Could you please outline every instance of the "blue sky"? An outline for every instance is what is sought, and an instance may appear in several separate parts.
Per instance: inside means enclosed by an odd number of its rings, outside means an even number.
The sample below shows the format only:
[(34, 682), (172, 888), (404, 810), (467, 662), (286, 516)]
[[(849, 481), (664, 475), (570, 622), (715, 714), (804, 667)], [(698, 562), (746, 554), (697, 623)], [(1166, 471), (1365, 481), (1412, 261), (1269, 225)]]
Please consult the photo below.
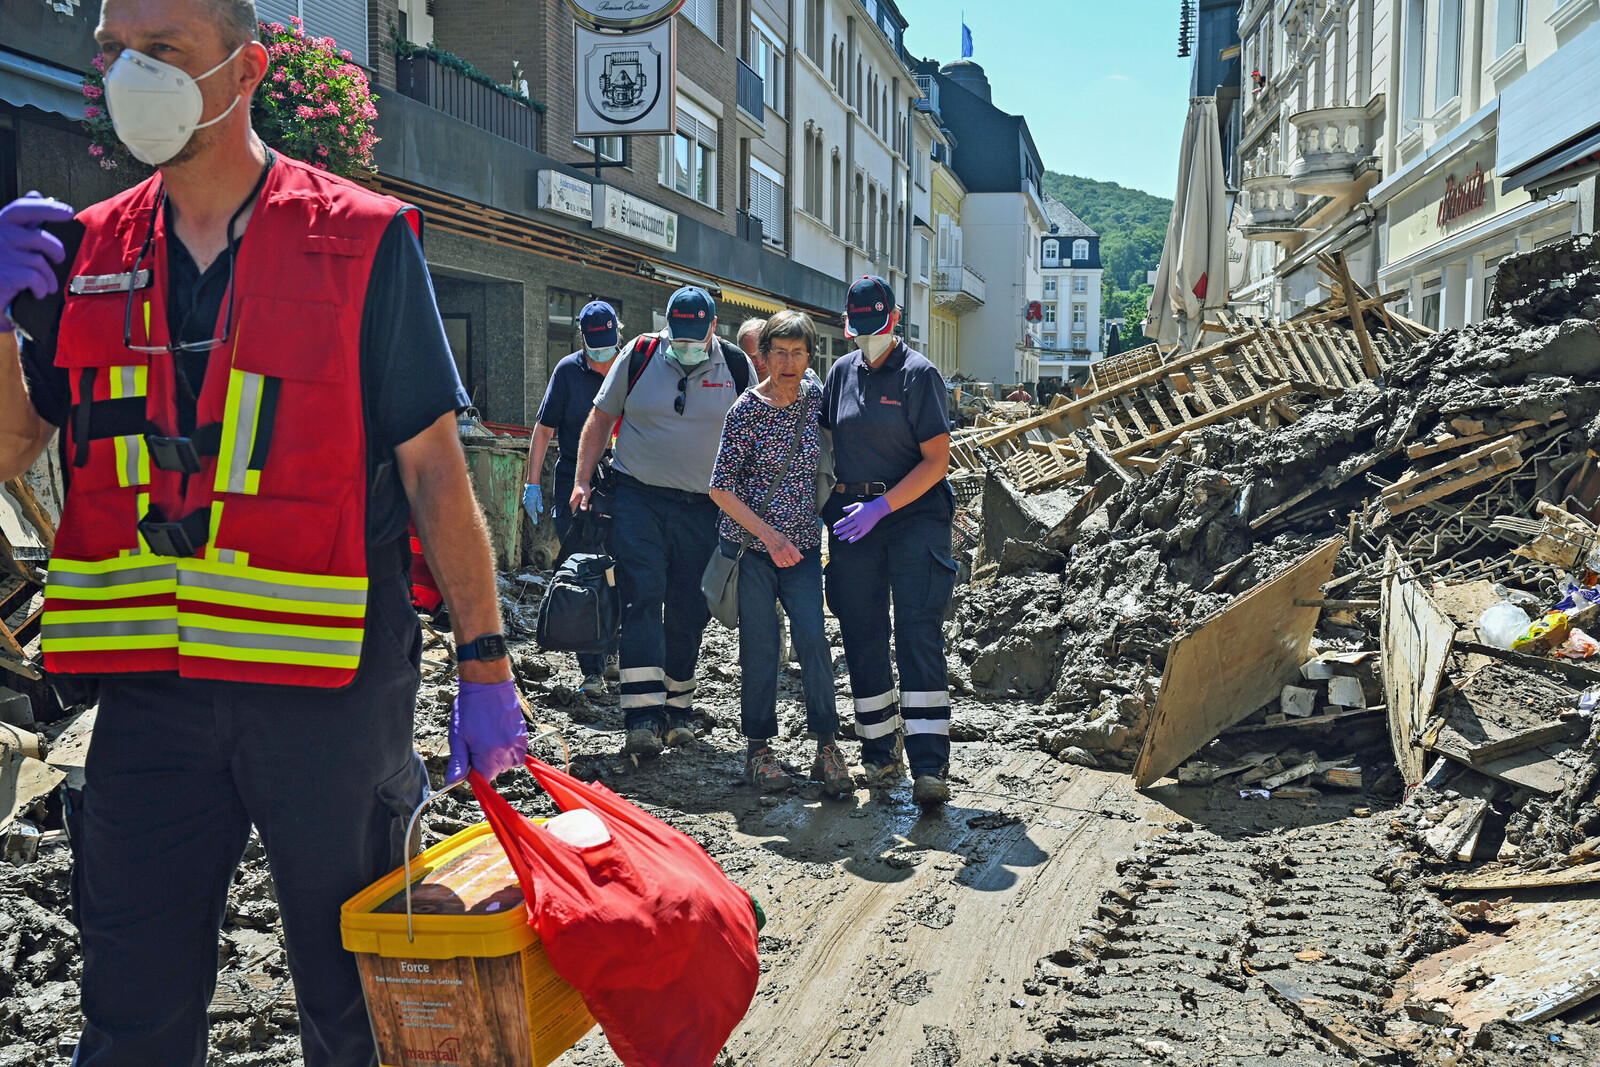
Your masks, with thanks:
[(1173, 0), (897, 0), (908, 23), (904, 41), (911, 54), (944, 62), (959, 58), (962, 11), (974, 37), (974, 59), (985, 67), (997, 107), (1025, 117), (1047, 169), (1117, 183), (1171, 198), (1176, 184), (1176, 160), (1187, 109), (1190, 60), (1176, 58), (1179, 3)]

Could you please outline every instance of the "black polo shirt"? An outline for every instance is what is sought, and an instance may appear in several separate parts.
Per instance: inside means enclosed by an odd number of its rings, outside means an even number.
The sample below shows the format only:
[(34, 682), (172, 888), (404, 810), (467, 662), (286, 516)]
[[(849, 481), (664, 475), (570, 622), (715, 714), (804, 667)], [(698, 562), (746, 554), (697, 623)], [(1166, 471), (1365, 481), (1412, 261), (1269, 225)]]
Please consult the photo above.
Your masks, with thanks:
[[(394, 448), (422, 432), (443, 415), (471, 404), (462, 386), (443, 329), (421, 245), (405, 217), (397, 216), (389, 225), (377, 249), (364, 304), (360, 346), (361, 389), (368, 422), (369, 451), (376, 463), (391, 460)], [(203, 273), (173, 232), (168, 218), (169, 326), (176, 341), (205, 341), (220, 327), (223, 299), (226, 294), (230, 259), (225, 251)], [(40, 416), (57, 427), (65, 425), (71, 396), (67, 371), (55, 365), (55, 352), (24, 341), (22, 348), (22, 367), (34, 406)], [(368, 540), (377, 546), (403, 538), (410, 520), (409, 505), (396, 479), (388, 478), (368, 504)], [(197, 396), (216, 352), (226, 365), (226, 347), (209, 353), (185, 354), (180, 361)], [(195, 403), (179, 395), (180, 421), (192, 429)], [(235, 251), (249, 236), (248, 229), (236, 242)]]
[(610, 363), (598, 369), (588, 361), (584, 352), (580, 349), (557, 362), (536, 418), (538, 424), (555, 430), (559, 453), (555, 469), (556, 504), (564, 504), (575, 482), (576, 461), (581, 433), (584, 425), (594, 410), (594, 399), (604, 381)]
[(951, 432), (945, 383), (936, 367), (922, 355), (898, 341), (880, 366), (873, 369), (859, 350), (842, 357), (831, 368), (824, 390), (821, 424), (832, 431), (836, 477), (843, 482), (881, 481), (892, 485), (905, 477), (922, 461), (921, 444)]

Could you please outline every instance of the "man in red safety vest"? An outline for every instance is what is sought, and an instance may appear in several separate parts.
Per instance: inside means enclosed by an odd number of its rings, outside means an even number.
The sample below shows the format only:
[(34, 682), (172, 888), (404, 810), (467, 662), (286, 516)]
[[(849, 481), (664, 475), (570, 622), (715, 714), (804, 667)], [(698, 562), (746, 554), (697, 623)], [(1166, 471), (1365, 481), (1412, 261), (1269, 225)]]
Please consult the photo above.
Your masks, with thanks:
[[(490, 777), (522, 761), (527, 735), (501, 635), (492, 556), (457, 436), (455, 412), (466, 404), (434, 300), (414, 209), (267, 149), (251, 129), (249, 100), (269, 69), (251, 0), (105, 0), (96, 36), (107, 64), (105, 99), (118, 135), (133, 155), (158, 169), (148, 181), (80, 212), (33, 193), (0, 209), (0, 480), (26, 471), (59, 428), (68, 490), (48, 572), (41, 636), (47, 671), (98, 681), (99, 708), (74, 825), (74, 905), (83, 943), (83, 1030), (74, 1063), (202, 1065), (226, 894), (254, 826), (271, 866), (308, 1066), (376, 1064), (354, 958), (340, 947), (339, 904), (403, 861), (407, 820), (430, 786), (412, 741), (421, 641), (406, 582), (411, 518), (454, 620), (462, 678), (450, 730), (452, 780), (472, 766)], [(22, 293), (58, 305), (54, 339), (19, 339), (6, 315)]]

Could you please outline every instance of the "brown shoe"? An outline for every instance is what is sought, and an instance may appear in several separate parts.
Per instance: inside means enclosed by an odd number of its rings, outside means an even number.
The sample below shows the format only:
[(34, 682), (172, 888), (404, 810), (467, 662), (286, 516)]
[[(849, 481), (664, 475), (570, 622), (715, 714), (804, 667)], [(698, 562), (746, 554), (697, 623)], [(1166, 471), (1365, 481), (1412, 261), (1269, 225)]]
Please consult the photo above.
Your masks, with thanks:
[(834, 742), (819, 746), (811, 773), (812, 778), (821, 782), (825, 793), (837, 797), (853, 792), (855, 783), (842, 750)]
[(747, 755), (745, 775), (747, 780), (762, 793), (778, 792), (787, 789), (790, 784), (789, 778), (783, 771), (769, 748), (763, 748)]

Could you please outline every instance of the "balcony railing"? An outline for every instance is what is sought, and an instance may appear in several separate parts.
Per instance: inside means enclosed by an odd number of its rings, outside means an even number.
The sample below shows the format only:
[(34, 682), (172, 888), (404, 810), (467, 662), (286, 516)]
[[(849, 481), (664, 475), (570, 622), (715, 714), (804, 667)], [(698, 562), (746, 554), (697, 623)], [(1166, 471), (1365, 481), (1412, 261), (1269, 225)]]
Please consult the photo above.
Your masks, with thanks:
[(758, 134), (764, 133), (765, 104), (764, 81), (758, 73), (742, 60), (737, 60), (737, 84), (736, 89), (737, 105), (740, 116)]
[(1288, 176), (1281, 174), (1263, 174), (1245, 178), (1243, 185), (1243, 205), (1247, 215), (1244, 225), (1244, 235), (1248, 240), (1282, 241), (1293, 235), (1304, 198), (1297, 194)]
[(986, 284), (984, 278), (969, 267), (958, 264), (937, 267), (932, 273), (932, 301), (939, 309), (958, 316), (967, 314), (984, 305), (986, 298)]
[(530, 149), (538, 149), (539, 113), (529, 106), (444, 66), (425, 53), (396, 59), (396, 88), (398, 92), (442, 112)]
[(1296, 139), (1296, 157), (1289, 167), (1288, 176), (1296, 192), (1303, 194), (1337, 196), (1349, 191), (1360, 177), (1363, 162), (1374, 155), (1366, 109), (1362, 107), (1331, 107), (1308, 110), (1290, 116)]

